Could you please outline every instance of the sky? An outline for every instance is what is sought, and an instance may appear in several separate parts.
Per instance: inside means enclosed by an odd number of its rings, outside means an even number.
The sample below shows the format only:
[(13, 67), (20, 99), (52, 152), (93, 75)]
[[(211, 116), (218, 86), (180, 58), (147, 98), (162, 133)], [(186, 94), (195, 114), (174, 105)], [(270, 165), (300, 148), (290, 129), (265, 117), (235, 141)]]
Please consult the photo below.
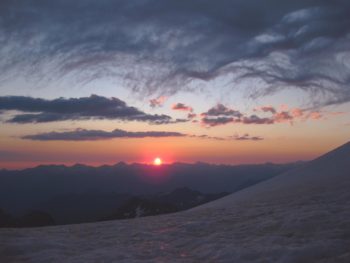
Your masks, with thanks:
[(219, 0), (215, 1), (143, 0), (114, 1), (106, 0), (0, 1), (0, 168), (17, 169), (43, 164), (67, 164), (83, 163), (93, 165), (113, 164), (119, 161), (149, 163), (158, 156), (166, 163), (199, 161), (213, 163), (238, 164), (271, 162), (280, 163), (312, 159), (348, 141), (350, 130), (350, 2), (343, 0), (284, 0)]

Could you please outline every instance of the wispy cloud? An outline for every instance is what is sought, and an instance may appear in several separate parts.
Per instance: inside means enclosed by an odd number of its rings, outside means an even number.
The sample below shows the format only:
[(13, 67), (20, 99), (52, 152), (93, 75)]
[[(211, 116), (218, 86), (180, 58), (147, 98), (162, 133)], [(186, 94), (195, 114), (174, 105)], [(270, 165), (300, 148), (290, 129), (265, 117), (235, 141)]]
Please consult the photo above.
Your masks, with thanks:
[(276, 109), (272, 106), (263, 106), (259, 109), (264, 112), (269, 112), (273, 114), (277, 113), (276, 112)]
[(189, 114), (188, 112), (187, 118), (191, 120), (197, 117), (197, 114), (190, 112)]
[(128, 1), (88, 1), (79, 0), (73, 1), (62, 0), (49, 2), (41, 1), (0, 1), (0, 35), (1, 45), (0, 49), (2, 80), (16, 78), (20, 73), (28, 77), (53, 79), (72, 76), (83, 82), (106, 78), (117, 78), (134, 89), (152, 94), (156, 92), (164, 94), (191, 89), (189, 84), (197, 80), (206, 82), (222, 76), (228, 77), (233, 90), (248, 81), (251, 97), (257, 97), (272, 94), (284, 89), (296, 89), (306, 91), (318, 106), (342, 103), (350, 101), (350, 66), (349, 62), (350, 42), (350, 2), (343, 0), (328, 1), (320, 0), (307, 1), (303, 0), (285, 1), (268, 0), (264, 1), (257, 0), (247, 1), (240, 0), (194, 1), (163, 0), (145, 1), (132, 0)]
[(317, 111), (310, 109), (293, 108), (289, 109), (288, 105), (284, 104), (281, 110), (278, 110), (278, 109), (271, 106), (264, 106), (255, 110), (255, 111), (268, 112), (272, 114), (272, 115), (271, 119), (276, 123), (287, 122), (292, 124), (293, 123), (297, 121), (320, 120), (325, 120), (329, 118), (330, 117), (332, 117), (344, 114), (344, 112)]
[(150, 100), (149, 103), (150, 103), (150, 107), (154, 108), (163, 106), (164, 102), (168, 99), (167, 98), (166, 96), (161, 96)]
[(232, 136), (233, 139), (239, 141), (259, 141), (264, 140), (264, 138), (259, 136), (251, 136), (247, 133), (242, 135), (235, 134), (237, 135)]

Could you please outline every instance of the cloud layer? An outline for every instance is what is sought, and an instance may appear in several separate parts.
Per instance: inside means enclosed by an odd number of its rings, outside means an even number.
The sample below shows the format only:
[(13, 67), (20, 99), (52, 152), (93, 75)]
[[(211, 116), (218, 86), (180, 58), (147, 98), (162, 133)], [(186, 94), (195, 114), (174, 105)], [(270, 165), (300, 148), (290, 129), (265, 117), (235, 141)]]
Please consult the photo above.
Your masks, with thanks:
[(61, 98), (50, 100), (21, 96), (8, 96), (0, 97), (0, 110), (5, 111), (10, 111), (12, 110), (29, 113), (19, 113), (7, 120), (7, 122), (14, 123), (38, 123), (58, 121), (73, 120), (102, 119), (111, 119), (126, 121), (140, 121), (149, 122), (155, 124), (165, 124), (180, 121), (182, 120), (172, 120), (170, 116), (164, 115), (154, 115), (148, 114), (134, 107), (129, 106), (123, 101), (117, 98), (108, 98), (95, 95), (91, 95), (90, 97), (74, 98)]
[(323, 120), (329, 118), (327, 117), (343, 114), (342, 112), (327, 112), (315, 111), (306, 109), (296, 108), (289, 109), (287, 105), (283, 105), (280, 110), (272, 106), (265, 106), (258, 108), (254, 109), (255, 114), (246, 114), (234, 109), (228, 108), (222, 104), (218, 104), (207, 111), (201, 114), (201, 124), (205, 126), (210, 127), (218, 126), (222, 125), (238, 123), (243, 124), (255, 124), (259, 125), (264, 124), (288, 123), (292, 124), (297, 121), (318, 120)]
[(205, 126), (213, 127), (232, 123), (253, 124), (271, 124), (275, 123), (273, 118), (260, 117), (256, 115), (248, 115), (244, 114), (237, 110), (229, 108), (222, 104), (218, 104), (207, 111), (201, 114), (201, 124)]
[[(54, 132), (41, 133), (29, 135), (22, 136), (21, 139), (39, 141), (89, 141), (106, 140), (120, 138), (145, 138), (149, 137), (153, 138), (174, 137), (186, 137), (204, 139), (224, 141), (225, 140), (247, 140), (256, 141), (263, 140), (263, 137), (253, 136), (248, 135), (250, 134), (245, 134), (241, 136), (238, 135), (226, 137), (218, 137), (206, 135), (191, 135), (178, 132), (158, 131), (138, 131), (140, 132), (127, 131), (120, 129), (116, 129), (112, 131), (94, 130), (89, 130), (80, 128), (71, 131), (59, 132), (52, 131)], [(1, 156), (1, 150), (0, 153)]]
[(180, 89), (188, 89), (193, 80), (207, 81), (224, 76), (229, 79), (232, 89), (243, 85), (249, 88), (253, 97), (271, 94), (287, 88), (300, 89), (311, 93), (318, 105), (336, 104), (350, 101), (350, 3), (346, 0), (298, 0), (290, 1), (268, 0), (264, 1), (256, 0), (180, 1), (176, 0), (84, 1), (57, 0), (53, 1), (1, 1), (0, 6), (0, 48), (2, 80), (12, 78), (19, 74), (50, 79), (74, 76), (84, 82), (107, 77), (115, 77), (136, 90), (152, 93), (162, 91), (163, 94), (176, 92)]
[(20, 138), (24, 139), (42, 141), (90, 141), (111, 139), (118, 138), (141, 138), (152, 137), (156, 138), (165, 137), (183, 137), (187, 135), (177, 132), (154, 131), (134, 132), (117, 129), (109, 132), (101, 130), (95, 130), (77, 129), (73, 131), (61, 132), (55, 132), (41, 133), (33, 135), (27, 135)]

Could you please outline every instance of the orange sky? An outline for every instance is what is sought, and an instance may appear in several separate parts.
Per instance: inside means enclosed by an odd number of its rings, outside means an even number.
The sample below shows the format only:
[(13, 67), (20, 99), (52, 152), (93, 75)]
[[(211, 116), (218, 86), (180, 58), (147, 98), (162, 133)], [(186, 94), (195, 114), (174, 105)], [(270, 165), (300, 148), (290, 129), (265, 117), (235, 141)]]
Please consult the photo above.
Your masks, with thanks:
[(243, 141), (225, 140), (221, 141), (213, 139), (191, 138), (141, 138), (133, 139), (127, 138), (87, 142), (68, 142), (56, 141), (47, 142), (28, 141), (15, 138), (1, 137), (0, 145), (3, 152), (8, 152), (7, 160), (3, 155), (0, 164), (2, 168), (13, 169), (17, 168), (30, 167), (40, 164), (57, 163), (71, 165), (77, 163), (84, 163), (92, 165), (112, 164), (120, 161), (133, 162), (151, 163), (155, 157), (161, 157), (164, 163), (181, 162), (193, 162), (200, 161), (212, 163), (223, 163), (230, 164), (276, 162), (280, 163), (301, 160), (309, 160), (345, 142), (346, 135), (335, 138), (330, 138), (318, 136), (288, 138), (284, 137), (276, 138), (271, 137), (261, 141)]
[(66, 164), (83, 163), (97, 165), (125, 162), (151, 162), (156, 155), (168, 162), (202, 162), (236, 164), (241, 163), (286, 162), (311, 159), (350, 140), (350, 104), (349, 81), (350, 77), (349, 26), (341, 21), (347, 21), (349, 6), (345, 1), (206, 1), (205, 5), (199, 1), (171, 1), (167, 4), (162, 0), (151, 4), (147, 1), (89, 1), (83, 5), (75, 1), (64, 4), (59, 1), (50, 1), (50, 5), (39, 1), (6, 1), (1, 5), (0, 50), (0, 168), (21, 168), (46, 163)]
[[(69, 121), (38, 124), (13, 124), (5, 123), (1, 124), (0, 137), (0, 168), (16, 169), (35, 166), (41, 164), (63, 164), (72, 165), (76, 163), (81, 163), (93, 165), (113, 164), (120, 161), (131, 162), (151, 163), (155, 157), (161, 157), (165, 163), (180, 162), (203, 162), (233, 164), (275, 162), (280, 163), (301, 160), (310, 160), (344, 143), (350, 139), (349, 135), (350, 127), (347, 123), (348, 115), (346, 104), (341, 107), (333, 108), (328, 112), (342, 111), (342, 114), (330, 114), (321, 119), (290, 122), (283, 122), (263, 125), (251, 124), (247, 125), (236, 123), (212, 127), (206, 127), (199, 123), (187, 122), (183, 123), (160, 125), (152, 125), (141, 122), (122, 122), (105, 120), (85, 121), (73, 122)], [(111, 131), (117, 128), (129, 131), (174, 131), (193, 136), (205, 135), (210, 138), (187, 137), (143, 138), (124, 138), (106, 139), (94, 141), (37, 141), (21, 139), (20, 137), (30, 134), (37, 134), (54, 131), (58, 132), (71, 131), (82, 127), (88, 130), (96, 130)], [(236, 134), (247, 134), (260, 137), (264, 140), (235, 140), (232, 136)], [(172, 107), (171, 99), (166, 107)], [(187, 113), (178, 113), (180, 118)], [(221, 138), (222, 140), (213, 139), (209, 137)]]

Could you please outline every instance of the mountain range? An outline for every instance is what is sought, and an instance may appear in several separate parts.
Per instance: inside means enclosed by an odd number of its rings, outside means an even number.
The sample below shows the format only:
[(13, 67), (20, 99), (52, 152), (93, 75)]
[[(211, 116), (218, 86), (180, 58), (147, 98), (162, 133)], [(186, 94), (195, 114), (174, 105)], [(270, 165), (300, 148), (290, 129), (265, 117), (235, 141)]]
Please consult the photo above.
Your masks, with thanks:
[(345, 263), (350, 261), (350, 142), (312, 161), (267, 180), (236, 192), (223, 198), (186, 211), (164, 215), (86, 224), (24, 229), (0, 229), (0, 259), (5, 262), (178, 262), (309, 262), (328, 262)]
[(146, 195), (155, 195), (167, 193), (179, 188), (186, 188), (208, 194), (226, 192), (231, 193), (275, 176), (284, 171), (295, 168), (302, 163), (281, 164), (241, 165), (237, 166), (221, 165), (214, 165), (202, 163), (191, 164), (177, 163), (157, 167), (152, 165), (119, 163), (111, 166), (92, 167), (79, 164), (73, 166), (55, 165), (44, 165), (33, 168), (15, 171), (5, 170), (0, 170), (0, 208), (13, 216), (21, 216), (33, 210), (40, 210), (50, 212), (58, 223), (93, 221), (98, 217), (103, 216), (116, 209), (131, 197)]

